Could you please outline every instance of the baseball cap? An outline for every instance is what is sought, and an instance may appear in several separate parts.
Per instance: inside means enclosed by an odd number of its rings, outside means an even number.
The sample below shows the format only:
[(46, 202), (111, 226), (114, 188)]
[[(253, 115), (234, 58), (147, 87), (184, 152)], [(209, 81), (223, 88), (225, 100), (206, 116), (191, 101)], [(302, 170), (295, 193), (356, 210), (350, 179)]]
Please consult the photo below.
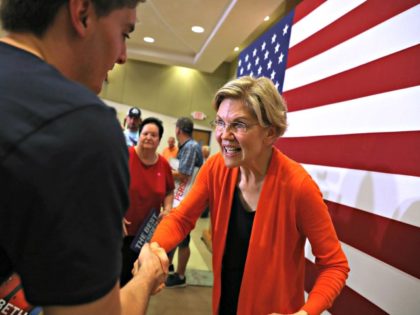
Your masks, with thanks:
[(141, 110), (139, 108), (135, 107), (131, 107), (128, 112), (127, 115), (128, 116), (134, 118), (140, 118), (141, 116)]

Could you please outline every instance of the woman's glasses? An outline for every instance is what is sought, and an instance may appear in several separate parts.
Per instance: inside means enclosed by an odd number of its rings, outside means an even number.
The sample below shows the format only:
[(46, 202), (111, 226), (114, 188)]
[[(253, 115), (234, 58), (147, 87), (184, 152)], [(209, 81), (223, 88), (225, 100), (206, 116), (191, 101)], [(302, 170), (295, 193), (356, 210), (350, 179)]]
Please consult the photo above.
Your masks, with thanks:
[(251, 124), (247, 124), (242, 122), (238, 122), (226, 123), (222, 120), (221, 119), (217, 119), (209, 123), (217, 132), (223, 132), (226, 130), (230, 130), (235, 134), (244, 134), (253, 126), (258, 125), (258, 123)]

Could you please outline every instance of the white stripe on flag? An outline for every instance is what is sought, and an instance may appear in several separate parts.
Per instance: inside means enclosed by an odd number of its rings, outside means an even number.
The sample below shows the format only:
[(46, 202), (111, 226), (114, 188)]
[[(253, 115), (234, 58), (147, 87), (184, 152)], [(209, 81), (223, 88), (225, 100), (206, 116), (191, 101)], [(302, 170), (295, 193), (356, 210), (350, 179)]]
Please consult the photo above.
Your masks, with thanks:
[(331, 76), (378, 59), (391, 54), (416, 45), (420, 43), (420, 32), (415, 30), (420, 30), (420, 4), (374, 27), (369, 30), (342, 43), (308, 60), (294, 66), (286, 70), (284, 85), (283, 90), (284, 92)]
[(304, 40), (317, 32), (340, 18), (366, 1), (366, 0), (343, 1), (341, 0), (329, 0), (322, 4), (305, 17), (292, 26), (292, 30), (289, 47), (290, 48)]
[(328, 105), (302, 110), (291, 112), (288, 115), (288, 129), (283, 137), (296, 137), (330, 135), (355, 134), (385, 132), (412, 131), (420, 130), (420, 108), (419, 104), (420, 96), (420, 86), (407, 88), (393, 91), (360, 98)]
[(302, 164), (318, 185), (323, 194), (323, 198), (332, 202), (338, 203), (384, 217), (415, 226), (420, 227), (420, 196), (419, 192), (420, 182), (420, 177), (367, 171), (326, 166), (306, 164)]
[[(382, 309), (391, 314), (409, 315), (416, 314), (420, 308), (420, 300), (417, 293), (420, 292), (420, 280), (399, 270), (342, 242), (341, 246), (347, 257), (351, 269), (346, 285), (351, 288)], [(305, 256), (313, 262), (315, 261), (309, 242), (306, 242), (305, 249)]]

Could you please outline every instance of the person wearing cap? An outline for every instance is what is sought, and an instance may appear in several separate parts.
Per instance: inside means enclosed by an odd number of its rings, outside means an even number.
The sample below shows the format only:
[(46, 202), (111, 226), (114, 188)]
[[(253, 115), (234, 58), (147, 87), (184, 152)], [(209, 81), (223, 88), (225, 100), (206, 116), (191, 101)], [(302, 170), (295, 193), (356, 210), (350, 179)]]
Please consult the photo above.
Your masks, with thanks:
[[(177, 156), (179, 163), (178, 169), (172, 172), (175, 180), (180, 182), (187, 181), (192, 177), (195, 167), (201, 167), (203, 160), (202, 154), (200, 146), (196, 141), (192, 139), (193, 127), (194, 127), (193, 122), (189, 117), (182, 117), (177, 120), (175, 132), (179, 146), (179, 150)], [(189, 240), (190, 242), (190, 235), (188, 234), (182, 242), (178, 246), (178, 264), (175, 273), (169, 275), (165, 284), (167, 288), (176, 287), (186, 287), (186, 279), (185, 274), (186, 268), (190, 255)], [(169, 255), (171, 260), (172, 255)]]
[(135, 107), (131, 107), (127, 113), (127, 115), (125, 119), (126, 127), (124, 131), (127, 146), (133, 146), (137, 145), (138, 140), (139, 136), (139, 127), (141, 123), (141, 111), (139, 108)]

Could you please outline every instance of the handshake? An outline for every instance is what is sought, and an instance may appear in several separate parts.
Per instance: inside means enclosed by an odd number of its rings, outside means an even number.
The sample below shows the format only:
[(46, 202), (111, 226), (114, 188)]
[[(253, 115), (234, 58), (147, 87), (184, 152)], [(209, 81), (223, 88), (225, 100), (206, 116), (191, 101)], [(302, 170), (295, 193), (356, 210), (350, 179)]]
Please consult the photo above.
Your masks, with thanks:
[(132, 281), (137, 282), (139, 280), (151, 296), (159, 292), (164, 288), (168, 272), (169, 263), (167, 255), (164, 249), (155, 242), (144, 244), (137, 259), (134, 264), (132, 271), (133, 277)]

